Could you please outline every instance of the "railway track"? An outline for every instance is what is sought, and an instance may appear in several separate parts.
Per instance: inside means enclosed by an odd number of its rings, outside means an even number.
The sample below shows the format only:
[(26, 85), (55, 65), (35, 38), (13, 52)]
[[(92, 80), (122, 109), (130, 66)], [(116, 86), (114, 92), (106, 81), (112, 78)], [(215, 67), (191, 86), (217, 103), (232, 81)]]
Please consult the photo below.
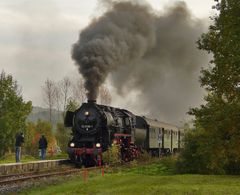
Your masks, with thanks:
[(84, 173), (88, 171), (92, 171), (101, 169), (101, 167), (93, 167), (89, 168), (85, 168), (81, 169), (77, 168), (70, 168), (61, 170), (57, 170), (49, 172), (32, 172), (19, 174), (15, 174), (0, 176), (0, 195), (1, 193), (1, 192), (12, 191), (14, 191), (24, 183), (26, 183), (29, 181), (36, 181), (41, 179), (42, 178), (47, 178), (55, 176), (60, 176), (64, 175), (64, 176), (77, 173)]
[(62, 175), (70, 174), (77, 171), (76, 169), (71, 169), (69, 170), (59, 171), (48, 173), (29, 173), (21, 174), (11, 175), (1, 176), (0, 179), (0, 188), (3, 185), (15, 183), (22, 182), (27, 180), (36, 179), (40, 179), (40, 178), (53, 176)]

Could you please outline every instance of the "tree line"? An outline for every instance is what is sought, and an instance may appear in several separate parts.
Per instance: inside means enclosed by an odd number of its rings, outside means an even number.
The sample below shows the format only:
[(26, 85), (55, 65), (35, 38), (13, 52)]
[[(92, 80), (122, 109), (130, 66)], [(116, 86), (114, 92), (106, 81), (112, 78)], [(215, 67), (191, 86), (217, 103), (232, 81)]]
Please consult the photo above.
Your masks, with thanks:
[[(23, 132), (25, 136), (25, 141), (23, 149), (23, 153), (34, 156), (38, 156), (38, 141), (42, 133), (47, 137), (49, 144), (49, 149), (55, 150), (56, 146), (59, 146), (62, 151), (66, 151), (67, 144), (70, 137), (70, 130), (65, 128), (63, 122), (66, 110), (70, 110), (75, 111), (82, 103), (86, 101), (84, 83), (82, 79), (71, 81), (70, 78), (66, 77), (57, 82), (47, 79), (42, 87), (43, 99), (49, 111), (49, 121), (43, 121), (39, 120), (35, 123), (25, 121), (31, 112), (33, 107), (31, 101), (25, 102), (22, 97), (22, 93), (16, 80), (13, 79), (12, 75), (6, 74), (3, 70), (0, 75), (0, 158), (4, 156), (5, 154), (14, 152), (15, 137), (18, 132)], [(99, 102), (106, 105), (111, 103), (111, 96), (108, 87), (104, 86), (100, 88)], [(57, 111), (62, 113), (62, 117), (59, 120), (55, 128), (52, 123), (52, 112), (55, 108)]]
[[(55, 109), (62, 112), (64, 118), (64, 113), (65, 113), (69, 106), (69, 105), (77, 107), (82, 104), (82, 103), (87, 101), (86, 96), (86, 91), (84, 85), (84, 79), (80, 78), (76, 80), (72, 80), (68, 77), (66, 77), (61, 80), (57, 82), (53, 81), (54, 80), (47, 79), (42, 87), (43, 95), (43, 99), (45, 103), (49, 110), (49, 122), (52, 123), (52, 113), (53, 109)], [(99, 98), (97, 101), (101, 104), (108, 105), (111, 103), (112, 99), (111, 95), (107, 87), (103, 85), (103, 86), (100, 87), (99, 94)]]

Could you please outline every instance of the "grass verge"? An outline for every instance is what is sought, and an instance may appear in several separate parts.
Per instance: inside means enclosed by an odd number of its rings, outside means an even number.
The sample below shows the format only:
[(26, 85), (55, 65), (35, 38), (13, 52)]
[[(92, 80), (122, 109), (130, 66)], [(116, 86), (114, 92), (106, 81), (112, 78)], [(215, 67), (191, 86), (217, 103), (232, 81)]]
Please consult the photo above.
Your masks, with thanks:
[(110, 168), (105, 174), (103, 178), (100, 171), (90, 174), (88, 181), (84, 182), (81, 175), (66, 179), (62, 179), (59, 181), (49, 185), (43, 185), (22, 191), (21, 194), (45, 194), (43, 195), (52, 194), (96, 194), (101, 195), (114, 194), (127, 194), (131, 195), (146, 194), (178, 194), (217, 194), (240, 194), (240, 177), (236, 176), (193, 175), (173, 175), (172, 170), (167, 168), (164, 164), (158, 163), (154, 163), (150, 165), (136, 166), (132, 168), (115, 170)]
[[(15, 160), (15, 154), (13, 153), (10, 154), (6, 155), (2, 158), (0, 160), (0, 164), (13, 163), (17, 162)], [(28, 155), (22, 155), (21, 158), (21, 162), (24, 163), (26, 162), (37, 161), (41, 159), (38, 157), (36, 157)], [(68, 155), (64, 153), (62, 154), (60, 154), (52, 156), (48, 156), (47, 155), (46, 160), (52, 160), (63, 159), (67, 159), (68, 157)]]

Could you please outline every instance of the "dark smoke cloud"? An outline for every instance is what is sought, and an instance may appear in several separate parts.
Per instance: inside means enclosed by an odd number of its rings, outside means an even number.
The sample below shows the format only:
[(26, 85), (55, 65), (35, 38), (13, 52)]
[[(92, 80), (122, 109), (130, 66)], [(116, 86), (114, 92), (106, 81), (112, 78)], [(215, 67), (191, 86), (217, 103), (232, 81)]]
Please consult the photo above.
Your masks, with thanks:
[(72, 56), (79, 66), (79, 70), (85, 79), (85, 86), (88, 92), (88, 99), (96, 99), (99, 87), (106, 79), (110, 72), (113, 86), (117, 88), (119, 94), (123, 96), (130, 91), (135, 90), (140, 94), (139, 101), (135, 101), (135, 107), (138, 106), (138, 110), (143, 110), (155, 117), (161, 117), (161, 119), (173, 122), (179, 121), (188, 110), (189, 107), (200, 102), (200, 97), (198, 78), (199, 70), (202, 64), (204, 64), (206, 57), (197, 50), (195, 42), (203, 30), (203, 26), (200, 20), (194, 19), (186, 6), (185, 2), (179, 2), (171, 7), (165, 9), (164, 13), (157, 13), (152, 10), (150, 6), (126, 1), (122, 2), (114, 1), (110, 1), (108, 9), (102, 16), (95, 20), (86, 28), (80, 34), (78, 42), (73, 45)]
[(140, 59), (153, 47), (156, 42), (154, 16), (150, 11), (148, 7), (138, 5), (127, 2), (123, 2), (121, 3), (113, 3), (112, 8), (99, 18), (94, 20), (88, 27), (81, 32), (78, 42), (74, 44), (72, 52), (72, 57), (79, 65), (79, 69), (85, 80), (85, 86), (88, 92), (88, 99), (97, 99), (98, 90), (99, 86), (103, 83), (110, 72), (118, 70), (120, 66), (129, 66), (135, 60)]

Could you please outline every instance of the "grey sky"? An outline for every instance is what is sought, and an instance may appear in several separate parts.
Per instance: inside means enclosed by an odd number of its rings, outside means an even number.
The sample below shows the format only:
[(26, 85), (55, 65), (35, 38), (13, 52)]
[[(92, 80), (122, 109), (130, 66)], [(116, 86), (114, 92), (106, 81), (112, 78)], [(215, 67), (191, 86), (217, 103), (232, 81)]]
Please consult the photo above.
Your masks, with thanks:
[[(1, 27), (0, 34), (0, 69), (8, 73), (12, 74), (17, 81), (22, 86), (23, 96), (26, 100), (31, 100), (35, 106), (39, 105), (44, 106), (41, 94), (41, 87), (46, 79), (49, 78), (57, 81), (61, 79), (66, 75), (77, 74), (77, 69), (72, 60), (70, 55), (70, 51), (73, 43), (76, 42), (80, 30), (86, 26), (93, 17), (98, 15), (102, 12), (99, 8), (97, 0), (79, 1), (81, 0), (43, 0), (39, 1), (25, 0), (0, 0), (0, 23)], [(185, 0), (189, 8), (196, 17), (201, 18), (208, 18), (212, 12), (211, 6), (214, 4), (214, 0)], [(147, 0), (156, 11), (164, 11), (164, 7), (177, 1), (175, 0)], [(118, 101), (112, 102), (117, 106), (125, 103), (114, 95)], [(133, 101), (129, 99), (128, 101)]]

